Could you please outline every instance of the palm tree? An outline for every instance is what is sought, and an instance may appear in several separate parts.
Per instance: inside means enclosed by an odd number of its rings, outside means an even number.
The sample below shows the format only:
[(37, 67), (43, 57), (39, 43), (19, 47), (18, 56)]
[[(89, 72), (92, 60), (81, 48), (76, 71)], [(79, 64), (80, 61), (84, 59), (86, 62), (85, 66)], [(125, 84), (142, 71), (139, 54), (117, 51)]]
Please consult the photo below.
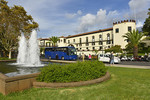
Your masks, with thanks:
[(59, 41), (59, 38), (55, 36), (52, 36), (50, 39), (50, 41), (52, 41), (54, 48), (56, 45), (57, 41)]
[(133, 48), (133, 56), (136, 57), (138, 56), (138, 44), (139, 44), (141, 39), (143, 36), (142, 32), (140, 32), (137, 30), (132, 30), (134, 31), (130, 31), (124, 35), (122, 36), (126, 38), (125, 40), (129, 42)]

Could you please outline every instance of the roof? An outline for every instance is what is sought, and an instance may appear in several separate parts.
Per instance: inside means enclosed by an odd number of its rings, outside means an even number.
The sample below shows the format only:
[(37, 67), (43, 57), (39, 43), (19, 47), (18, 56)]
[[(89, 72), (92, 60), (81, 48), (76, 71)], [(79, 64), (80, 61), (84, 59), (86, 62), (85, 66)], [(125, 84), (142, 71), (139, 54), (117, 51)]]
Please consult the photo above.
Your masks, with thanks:
[(65, 37), (66, 38), (70, 38), (80, 36), (91, 34), (102, 32), (106, 31), (113, 30), (113, 28), (106, 28), (108, 29), (104, 29), (95, 31), (83, 33), (75, 35), (73, 35)]
[(40, 38), (37, 40), (49, 40), (49, 38)]

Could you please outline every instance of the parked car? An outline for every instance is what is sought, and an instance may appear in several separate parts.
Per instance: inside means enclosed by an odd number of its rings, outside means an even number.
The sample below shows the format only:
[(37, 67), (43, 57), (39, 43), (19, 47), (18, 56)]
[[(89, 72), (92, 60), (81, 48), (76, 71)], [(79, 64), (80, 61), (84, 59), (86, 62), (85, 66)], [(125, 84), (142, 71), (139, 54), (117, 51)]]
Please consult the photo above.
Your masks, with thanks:
[[(98, 60), (104, 62), (108, 62), (109, 64), (110, 60), (110, 54), (99, 54), (98, 56)], [(114, 63), (120, 63), (121, 62), (119, 57), (114, 57)]]
[(121, 56), (120, 59), (122, 61), (127, 61), (129, 59), (125, 56)]

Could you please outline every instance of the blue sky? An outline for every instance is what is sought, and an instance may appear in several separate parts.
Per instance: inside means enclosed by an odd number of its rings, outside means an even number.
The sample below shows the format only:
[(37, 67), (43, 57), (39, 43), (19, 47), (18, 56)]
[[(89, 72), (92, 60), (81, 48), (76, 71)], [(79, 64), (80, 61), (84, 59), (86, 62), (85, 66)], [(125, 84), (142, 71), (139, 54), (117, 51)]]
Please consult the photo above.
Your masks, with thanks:
[(54, 36), (66, 36), (80, 33), (92, 31), (112, 27), (112, 23), (116, 21), (118, 21), (126, 19), (136, 19), (137, 23), (137, 27), (142, 27), (143, 23), (148, 16), (147, 17), (148, 8), (150, 8), (150, 0), (7, 0), (9, 5), (11, 6), (16, 5), (20, 5), (24, 7), (28, 14), (32, 15), (32, 16), (37, 23), (38, 21), (40, 31), (38, 33), (38, 37), (40, 38), (44, 38)]

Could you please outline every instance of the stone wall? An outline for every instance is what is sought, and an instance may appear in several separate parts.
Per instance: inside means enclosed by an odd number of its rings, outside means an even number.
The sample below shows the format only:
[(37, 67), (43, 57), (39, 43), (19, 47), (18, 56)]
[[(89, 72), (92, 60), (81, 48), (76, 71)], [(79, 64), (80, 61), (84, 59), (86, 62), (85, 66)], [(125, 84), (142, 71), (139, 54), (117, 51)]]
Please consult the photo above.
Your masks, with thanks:
[(1, 73), (0, 74), (0, 93), (4, 94), (5, 95), (6, 95), (12, 92), (20, 91), (31, 88), (33, 86), (33, 82), (37, 81), (36, 80), (36, 77), (41, 73), (35, 73), (27, 75), (24, 75), (12, 77), (8, 77), (5, 75)]
[(102, 82), (108, 80), (110, 77), (110, 75), (107, 71), (106, 75), (105, 75), (100, 78), (92, 80), (86, 81), (75, 82), (65, 83), (50, 83), (40, 82), (36, 82), (36, 77), (41, 73), (36, 73), (25, 75), (11, 77), (7, 77), (7, 76), (1, 73), (0, 74), (0, 93), (3, 93), (1, 94), (6, 95), (12, 92), (20, 91), (31, 88), (32, 87), (41, 88), (45, 87), (50, 88), (55, 88), (68, 87), (72, 87), (81, 86), (93, 84)]

